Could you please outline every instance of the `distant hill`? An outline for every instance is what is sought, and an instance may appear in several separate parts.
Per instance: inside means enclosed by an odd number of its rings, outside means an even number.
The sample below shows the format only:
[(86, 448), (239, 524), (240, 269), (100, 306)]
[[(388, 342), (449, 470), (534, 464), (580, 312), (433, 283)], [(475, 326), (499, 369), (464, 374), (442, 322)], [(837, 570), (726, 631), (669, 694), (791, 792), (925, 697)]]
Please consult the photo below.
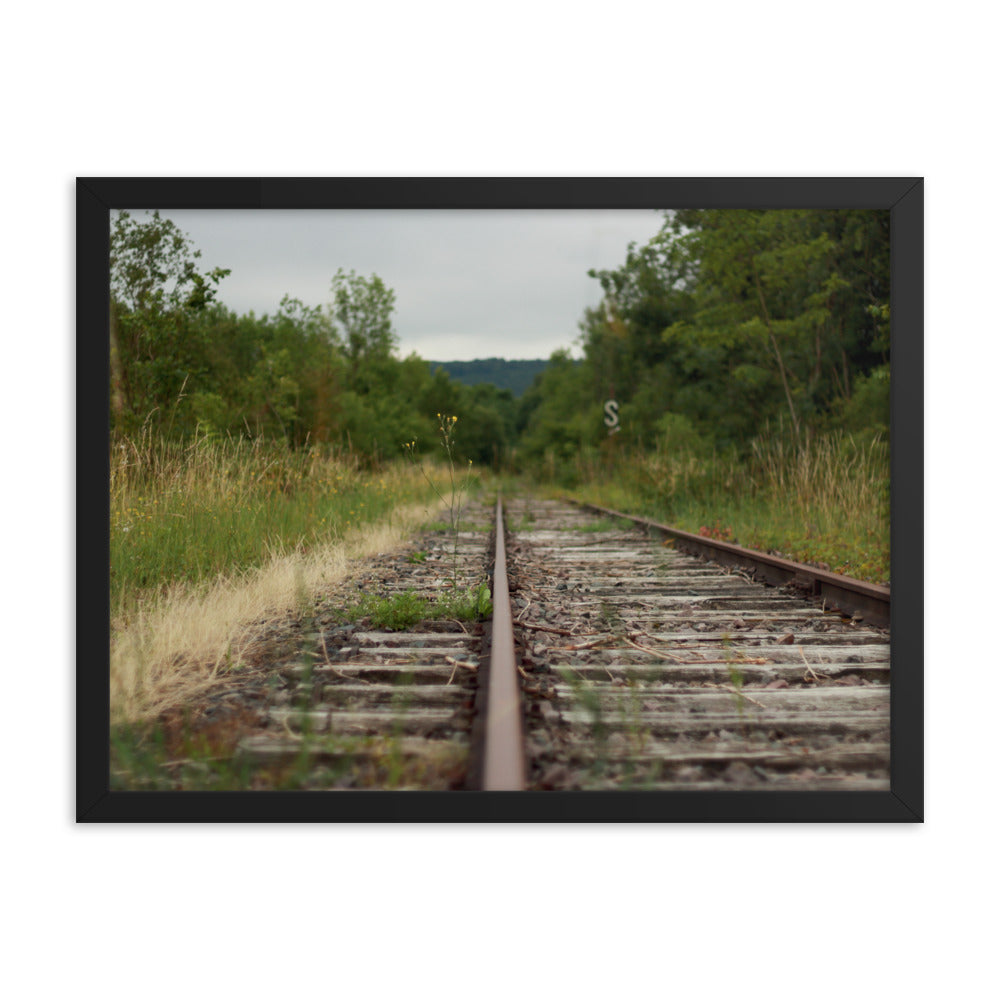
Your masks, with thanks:
[(506, 360), (499, 358), (489, 358), (470, 361), (430, 361), (431, 370), (444, 369), (454, 380), (470, 386), (485, 383), (491, 383), (499, 389), (509, 389), (515, 397), (520, 397), (531, 385), (536, 375), (546, 368), (548, 361), (543, 359), (531, 360)]

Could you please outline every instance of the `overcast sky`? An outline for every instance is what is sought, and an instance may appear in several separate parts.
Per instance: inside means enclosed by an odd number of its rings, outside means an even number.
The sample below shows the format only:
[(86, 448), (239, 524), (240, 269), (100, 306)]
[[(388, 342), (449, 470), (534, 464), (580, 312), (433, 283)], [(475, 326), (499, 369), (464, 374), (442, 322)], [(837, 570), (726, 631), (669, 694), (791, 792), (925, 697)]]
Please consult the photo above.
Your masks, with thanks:
[(585, 308), (601, 300), (600, 284), (586, 274), (589, 268), (612, 268), (622, 265), (629, 242), (645, 243), (659, 230), (663, 217), (655, 210), (257, 210), (164, 211), (202, 250), (201, 268), (226, 267), (233, 271), (221, 284), (219, 298), (234, 312), (274, 313), (286, 293), (312, 306), (330, 302), (330, 282), (339, 267), (365, 275), (378, 274), (396, 293), (395, 326), (402, 356), (414, 351), (429, 360), (466, 360), (496, 356), (511, 359), (548, 357), (554, 349), (573, 347)]

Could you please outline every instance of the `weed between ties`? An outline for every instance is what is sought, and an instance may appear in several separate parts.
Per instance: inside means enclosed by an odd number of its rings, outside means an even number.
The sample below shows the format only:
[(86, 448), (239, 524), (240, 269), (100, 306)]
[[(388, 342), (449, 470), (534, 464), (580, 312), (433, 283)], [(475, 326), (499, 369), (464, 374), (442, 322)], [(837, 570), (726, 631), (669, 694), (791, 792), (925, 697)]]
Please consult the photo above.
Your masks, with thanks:
[(483, 581), (477, 588), (469, 588), (463, 591), (454, 591), (434, 600), (420, 596), (413, 589), (384, 598), (368, 594), (346, 612), (347, 619), (353, 621), (363, 617), (368, 618), (373, 626), (394, 631), (405, 630), (422, 621), (433, 619), (456, 619), (466, 621), (474, 621), (487, 618), (492, 612), (492, 604), (487, 583)]

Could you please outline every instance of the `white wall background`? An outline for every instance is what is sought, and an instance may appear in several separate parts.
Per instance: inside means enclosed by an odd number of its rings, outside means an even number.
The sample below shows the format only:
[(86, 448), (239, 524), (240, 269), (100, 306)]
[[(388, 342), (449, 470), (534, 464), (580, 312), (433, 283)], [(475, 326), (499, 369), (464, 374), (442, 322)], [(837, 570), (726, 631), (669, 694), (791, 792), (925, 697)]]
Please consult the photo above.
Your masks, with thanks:
[[(498, 996), (507, 988), (529, 996), (879, 997), (909, 994), (976, 996), (992, 978), (997, 880), (993, 740), (997, 661), (988, 573), (948, 547), (946, 529), (994, 533), (994, 409), (998, 332), (993, 303), (997, 230), (993, 38), (977, 4), (959, 0), (937, 19), (906, 3), (720, 3), (709, 5), (384, 3), (329, 10), (298, 2), (219, 7), (182, 0), (168, 7), (99, 2), (75, 7), (19, 6), (6, 16), (4, 211), (4, 623), (2, 761), (5, 773), (4, 977), (16, 996), (57, 996), (98, 988), (108, 997)], [(74, 179), (76, 175), (925, 175), (927, 294), (927, 821), (923, 826), (421, 828), (76, 826), (73, 822), (73, 552)], [(479, 920), (508, 942), (501, 959), (488, 954)]]

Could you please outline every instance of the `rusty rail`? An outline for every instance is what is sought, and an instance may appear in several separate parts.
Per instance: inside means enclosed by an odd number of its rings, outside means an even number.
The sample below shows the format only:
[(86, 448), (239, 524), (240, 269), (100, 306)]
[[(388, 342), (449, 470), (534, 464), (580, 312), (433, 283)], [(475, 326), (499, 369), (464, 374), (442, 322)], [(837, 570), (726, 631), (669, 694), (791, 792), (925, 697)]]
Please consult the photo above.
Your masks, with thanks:
[(754, 578), (775, 586), (791, 584), (806, 593), (825, 601), (829, 610), (838, 610), (880, 626), (890, 626), (890, 589), (736, 545), (687, 532), (640, 517), (565, 497), (566, 501), (590, 511), (631, 521), (653, 533), (671, 538), (681, 549), (725, 565), (752, 569)]
[(496, 514), (496, 545), (493, 581), (493, 613), (486, 710), (485, 741), (483, 764), (483, 789), (489, 791), (510, 791), (523, 790), (525, 786), (525, 765), (521, 699), (515, 657), (512, 615), (507, 578), (502, 499), (498, 496)]

